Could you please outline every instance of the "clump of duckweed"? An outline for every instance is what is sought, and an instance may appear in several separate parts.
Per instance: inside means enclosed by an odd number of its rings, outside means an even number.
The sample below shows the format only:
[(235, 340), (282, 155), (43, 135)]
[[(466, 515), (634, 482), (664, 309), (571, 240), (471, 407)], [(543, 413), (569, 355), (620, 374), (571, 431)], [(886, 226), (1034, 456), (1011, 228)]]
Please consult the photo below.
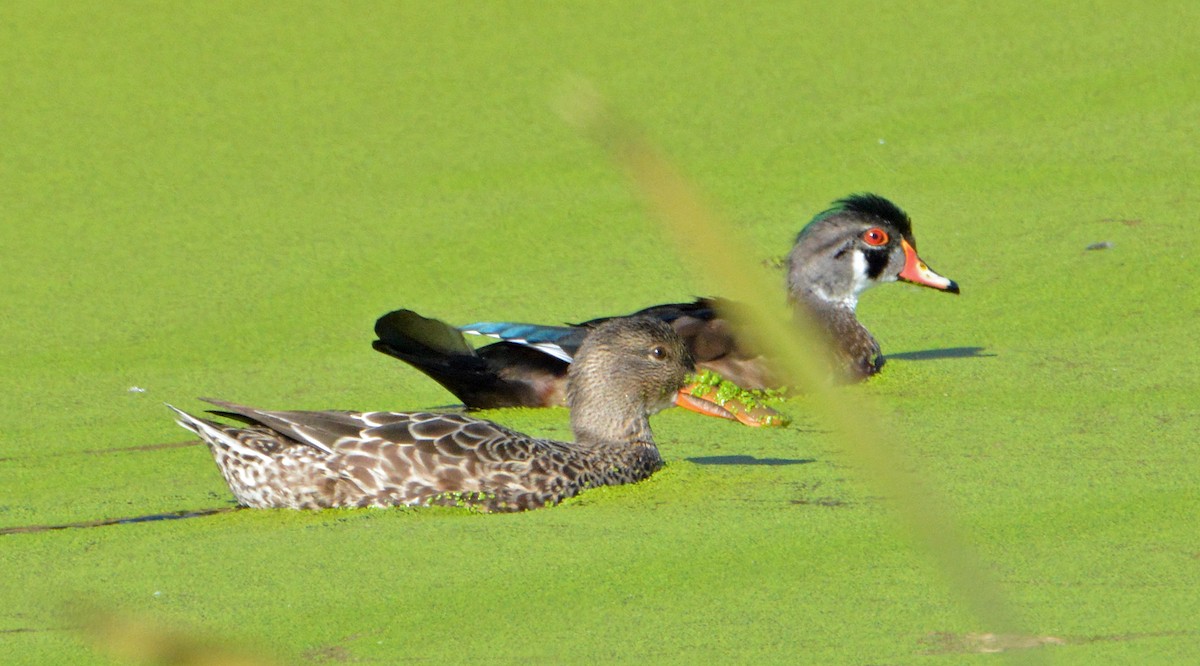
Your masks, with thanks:
[(734, 414), (740, 411), (749, 412), (760, 408), (772, 411), (761, 419), (762, 425), (775, 426), (782, 426), (790, 424), (790, 419), (784, 415), (774, 412), (772, 405), (778, 405), (786, 399), (786, 389), (746, 389), (711, 370), (690, 376), (688, 380), (696, 387), (690, 392), (697, 397), (708, 397), (723, 408)]
[(445, 491), (429, 498), (426, 503), (432, 505), (461, 508), (473, 512), (488, 512), (487, 504), (497, 498), (494, 494), (482, 491)]

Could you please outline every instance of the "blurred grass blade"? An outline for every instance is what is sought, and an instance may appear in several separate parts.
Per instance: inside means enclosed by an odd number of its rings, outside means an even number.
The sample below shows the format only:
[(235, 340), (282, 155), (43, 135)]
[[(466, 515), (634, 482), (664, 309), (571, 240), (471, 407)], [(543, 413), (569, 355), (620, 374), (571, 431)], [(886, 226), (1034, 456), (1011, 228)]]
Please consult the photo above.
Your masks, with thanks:
[(231, 646), (228, 641), (178, 628), (169, 628), (143, 617), (128, 615), (113, 611), (93, 607), (79, 609), (71, 613), (80, 620), (83, 635), (93, 645), (122, 663), (155, 664), (166, 666), (277, 666), (277, 662), (246, 648)]
[[(1020, 634), (1019, 623), (999, 587), (971, 549), (965, 545), (942, 501), (909, 470), (911, 464), (902, 457), (905, 446), (892, 427), (883, 432), (861, 415), (886, 413), (871, 406), (861, 394), (830, 389), (823, 341), (811, 322), (779, 317), (780, 285), (768, 283), (732, 227), (718, 219), (686, 179), (629, 122), (612, 111), (592, 88), (578, 83), (558, 107), (564, 118), (598, 143), (613, 158), (631, 180), (633, 187), (681, 245), (686, 260), (703, 266), (726, 296), (741, 302), (737, 312), (722, 313), (737, 319), (739, 334), (746, 333), (750, 343), (771, 357), (781, 372), (810, 393), (812, 403), (829, 419), (838, 442), (886, 498), (920, 544), (927, 548), (955, 591), (965, 599), (988, 632)], [(1025, 660), (1043, 658), (1027, 651), (1009, 658)]]

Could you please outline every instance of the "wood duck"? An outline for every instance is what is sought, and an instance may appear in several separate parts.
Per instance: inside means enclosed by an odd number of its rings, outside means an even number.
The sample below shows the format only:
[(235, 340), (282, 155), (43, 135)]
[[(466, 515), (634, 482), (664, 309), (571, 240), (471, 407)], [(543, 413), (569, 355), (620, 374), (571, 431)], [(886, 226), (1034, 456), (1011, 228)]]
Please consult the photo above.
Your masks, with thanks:
[(206, 398), (220, 409), (212, 413), (243, 422), (238, 427), (191, 415), (173, 407), (179, 424), (204, 439), (236, 500), (246, 507), (306, 509), (408, 505), (465, 505), (488, 511), (519, 511), (551, 505), (591, 487), (632, 483), (648, 477), (663, 465), (647, 417), (671, 405), (694, 364), (684, 344), (668, 324), (650, 318), (638, 317), (612, 320), (589, 330), (568, 370), (566, 393), (575, 440), (571, 443), (534, 438), (490, 422), (459, 414), (325, 411), (267, 411)]
[[(893, 202), (875, 194), (857, 194), (836, 201), (831, 208), (817, 215), (800, 231), (786, 261), (788, 298), (793, 307), (805, 311), (827, 335), (835, 358), (830, 359), (833, 373), (844, 380), (861, 380), (879, 371), (884, 363), (878, 342), (855, 317), (858, 295), (874, 285), (899, 280), (957, 294), (959, 284), (933, 271), (917, 254), (910, 218)], [(458, 329), (407, 310), (397, 310), (381, 317), (376, 323), (374, 348), (419, 368), (454, 394), (469, 408), (537, 407), (563, 404), (566, 371), (590, 328), (615, 318), (602, 318), (567, 326), (549, 326), (504, 322), (478, 322)], [(703, 297), (692, 302), (657, 305), (626, 316), (651, 317), (670, 324), (683, 339), (700, 369), (713, 371), (748, 389), (782, 386), (767, 359), (739, 344), (736, 327), (720, 314), (737, 306), (733, 302)], [(463, 332), (494, 337), (502, 341), (473, 350), (463, 339)]]

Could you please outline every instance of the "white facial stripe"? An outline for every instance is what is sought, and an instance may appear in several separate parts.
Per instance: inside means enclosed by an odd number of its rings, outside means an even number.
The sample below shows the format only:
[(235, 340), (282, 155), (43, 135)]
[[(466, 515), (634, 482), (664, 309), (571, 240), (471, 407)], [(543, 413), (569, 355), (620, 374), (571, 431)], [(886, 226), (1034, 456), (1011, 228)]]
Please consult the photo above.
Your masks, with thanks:
[(871, 286), (871, 281), (868, 277), (867, 272), (868, 268), (866, 256), (860, 248), (853, 251), (853, 258), (852, 262), (853, 270), (852, 296), (850, 304), (852, 308), (856, 303), (858, 295)]

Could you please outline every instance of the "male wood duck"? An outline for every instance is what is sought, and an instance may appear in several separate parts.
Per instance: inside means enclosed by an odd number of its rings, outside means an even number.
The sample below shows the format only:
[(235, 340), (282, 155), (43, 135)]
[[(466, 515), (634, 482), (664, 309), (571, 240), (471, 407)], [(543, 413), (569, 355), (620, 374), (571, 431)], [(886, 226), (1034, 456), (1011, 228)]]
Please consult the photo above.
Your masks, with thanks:
[[(854, 315), (860, 293), (877, 284), (899, 280), (955, 294), (959, 293), (959, 284), (931, 270), (917, 254), (910, 218), (893, 202), (875, 194), (858, 194), (836, 201), (832, 207), (813, 218), (800, 232), (786, 261), (788, 298), (795, 308), (803, 308), (828, 336), (835, 358), (830, 359), (834, 373), (844, 380), (861, 380), (880, 371), (884, 360), (878, 343)], [(381, 317), (376, 323), (374, 349), (408, 362), (439, 382), (470, 408), (537, 407), (563, 404), (566, 370), (589, 329), (615, 318), (602, 318), (564, 327), (502, 322), (478, 322), (458, 329), (407, 310), (397, 310)], [(711, 370), (747, 389), (782, 386), (766, 358), (740, 345), (734, 324), (720, 315), (737, 305), (720, 299), (702, 298), (693, 302), (657, 305), (629, 315), (651, 317), (669, 323), (684, 340), (700, 370)], [(467, 344), (461, 333), (485, 335), (503, 340), (474, 350)]]
[(491, 422), (458, 414), (324, 411), (267, 411), (206, 398), (220, 409), (212, 412), (244, 423), (240, 427), (193, 416), (173, 407), (179, 424), (206, 441), (224, 478), (239, 503), (247, 507), (308, 509), (408, 505), (468, 505), (487, 511), (519, 511), (551, 505), (591, 487), (632, 483), (648, 477), (663, 465), (647, 417), (671, 405), (694, 366), (686, 347), (669, 325), (648, 317), (619, 318), (590, 329), (568, 371), (566, 394), (575, 441), (571, 443), (533, 438)]

